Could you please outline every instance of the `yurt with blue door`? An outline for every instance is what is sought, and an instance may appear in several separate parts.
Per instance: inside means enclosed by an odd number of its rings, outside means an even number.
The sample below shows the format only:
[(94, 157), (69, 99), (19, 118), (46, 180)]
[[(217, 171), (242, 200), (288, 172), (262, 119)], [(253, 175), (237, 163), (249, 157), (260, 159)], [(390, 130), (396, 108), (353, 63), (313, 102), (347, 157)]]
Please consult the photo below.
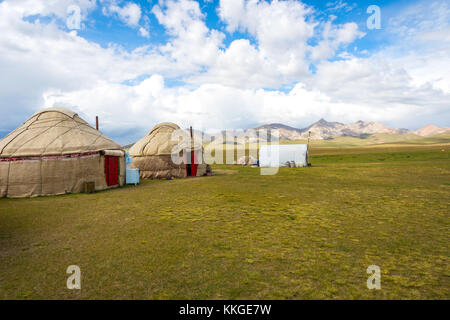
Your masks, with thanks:
[[(178, 178), (182, 178), (190, 176), (202, 176), (206, 174), (207, 166), (203, 160), (203, 148), (201, 143), (193, 140), (192, 145), (188, 143), (184, 145), (175, 139), (173, 135), (180, 127), (173, 123), (165, 122), (157, 125), (145, 136), (130, 148), (129, 153), (133, 160), (131, 167), (139, 169), (140, 177), (145, 179)], [(172, 159), (172, 153), (184, 159), (182, 163), (176, 164)]]
[(82, 192), (88, 182), (96, 191), (123, 185), (125, 181), (125, 169), (124, 152), (121, 146), (91, 126), (74, 112), (63, 108), (47, 108), (37, 112), (23, 124), (0, 141), (0, 197), (27, 197)]

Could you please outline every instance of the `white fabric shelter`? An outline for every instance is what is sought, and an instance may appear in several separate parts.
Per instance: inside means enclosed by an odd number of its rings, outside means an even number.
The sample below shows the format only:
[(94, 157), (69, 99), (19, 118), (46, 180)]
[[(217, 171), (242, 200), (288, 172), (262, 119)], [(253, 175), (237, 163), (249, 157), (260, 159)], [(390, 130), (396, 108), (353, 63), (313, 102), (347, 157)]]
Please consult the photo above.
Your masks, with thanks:
[(39, 111), (18, 128), (0, 140), (0, 198), (5, 197), (17, 198), (80, 192), (85, 191), (85, 183), (93, 183), (95, 190), (102, 190), (123, 185), (125, 181), (125, 154), (121, 146), (91, 126), (72, 111), (64, 108), (47, 108)]
[(259, 161), (260, 167), (282, 167), (291, 166), (287, 164), (295, 164), (296, 167), (307, 166), (308, 164), (308, 152), (306, 144), (291, 144), (287, 145), (261, 145), (259, 151)]

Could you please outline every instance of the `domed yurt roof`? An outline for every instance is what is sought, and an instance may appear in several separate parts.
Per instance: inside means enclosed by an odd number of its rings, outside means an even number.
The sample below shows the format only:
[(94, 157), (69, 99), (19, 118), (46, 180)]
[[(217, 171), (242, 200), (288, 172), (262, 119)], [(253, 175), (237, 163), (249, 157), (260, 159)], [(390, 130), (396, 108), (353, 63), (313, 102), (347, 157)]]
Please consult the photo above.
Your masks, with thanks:
[(110, 149), (111, 150), (122, 149), (121, 146), (91, 126), (74, 112), (64, 108), (46, 108), (37, 112), (23, 124), (0, 141), (0, 157), (35, 156), (52, 155), (91, 152)]
[[(191, 146), (186, 143), (179, 144), (176, 140), (172, 141), (172, 135), (175, 130), (181, 130), (179, 126), (173, 123), (169, 122), (165, 122), (157, 125), (150, 131), (147, 135), (137, 142), (130, 148), (129, 153), (132, 156), (146, 156), (165, 155), (169, 155), (178, 150), (185, 149), (189, 149)], [(202, 145), (195, 140), (194, 150), (201, 149)]]

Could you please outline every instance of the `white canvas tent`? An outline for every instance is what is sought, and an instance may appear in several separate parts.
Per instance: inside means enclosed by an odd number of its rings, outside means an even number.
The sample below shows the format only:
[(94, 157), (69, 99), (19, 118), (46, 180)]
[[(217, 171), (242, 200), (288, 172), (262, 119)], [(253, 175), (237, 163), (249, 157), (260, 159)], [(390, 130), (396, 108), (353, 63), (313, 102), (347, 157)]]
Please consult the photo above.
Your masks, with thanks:
[(308, 149), (306, 144), (291, 144), (289, 145), (261, 145), (259, 152), (259, 161), (260, 167), (284, 167), (289, 166), (302, 167), (308, 165)]

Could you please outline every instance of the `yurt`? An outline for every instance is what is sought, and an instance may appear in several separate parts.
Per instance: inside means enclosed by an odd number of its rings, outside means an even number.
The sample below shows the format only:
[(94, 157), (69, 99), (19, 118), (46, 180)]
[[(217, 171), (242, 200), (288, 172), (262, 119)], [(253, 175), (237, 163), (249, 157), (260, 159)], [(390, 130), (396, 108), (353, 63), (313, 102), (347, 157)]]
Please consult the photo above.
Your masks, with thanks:
[(88, 185), (90, 189), (101, 190), (125, 184), (125, 169), (124, 152), (119, 145), (103, 134), (92, 127), (75, 113), (63, 108), (48, 108), (37, 112), (23, 124), (0, 141), (0, 197), (28, 197), (44, 195), (54, 195), (67, 193), (82, 192)]
[[(179, 126), (173, 123), (166, 122), (157, 125), (144, 137), (133, 145), (128, 152), (133, 159), (131, 167), (139, 169), (140, 177), (145, 179), (170, 178), (183, 178), (189, 176), (200, 176), (205, 175), (208, 166), (203, 162), (202, 143), (194, 141), (191, 146), (189, 142), (184, 144), (174, 139), (173, 134), (176, 130), (180, 130)], [(184, 159), (182, 163), (177, 164), (172, 161), (172, 153), (176, 153), (179, 157)]]

